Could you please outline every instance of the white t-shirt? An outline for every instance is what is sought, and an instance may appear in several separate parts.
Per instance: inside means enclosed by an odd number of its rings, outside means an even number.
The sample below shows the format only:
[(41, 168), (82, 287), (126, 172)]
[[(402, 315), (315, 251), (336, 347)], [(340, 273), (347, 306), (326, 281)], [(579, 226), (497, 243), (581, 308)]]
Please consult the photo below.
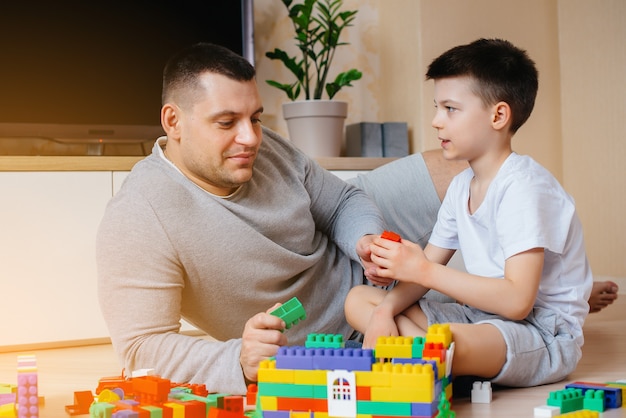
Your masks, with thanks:
[(545, 248), (545, 258), (543, 271), (535, 306), (558, 310), (572, 327), (572, 333), (582, 344), (582, 326), (589, 309), (587, 301), (591, 291), (593, 279), (585, 251), (582, 226), (577, 216), (573, 199), (564, 190), (554, 176), (530, 157), (512, 153), (506, 160), (493, 180), (480, 207), (471, 215), (468, 210), (469, 190), (473, 174), (471, 168), (464, 171), (453, 179), (439, 212), (438, 219), (429, 242), (441, 248), (460, 249), (467, 271), (472, 274), (503, 279), (505, 259), (533, 248)]

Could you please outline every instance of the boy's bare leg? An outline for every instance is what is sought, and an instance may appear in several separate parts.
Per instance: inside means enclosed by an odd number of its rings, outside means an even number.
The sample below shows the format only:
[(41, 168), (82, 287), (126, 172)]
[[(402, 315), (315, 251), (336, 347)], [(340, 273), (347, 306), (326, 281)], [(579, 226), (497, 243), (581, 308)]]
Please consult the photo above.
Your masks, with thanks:
[(453, 375), (461, 376), (466, 375), (477, 376), (487, 378), (491, 378), (495, 376), (500, 372), (506, 361), (506, 343), (501, 333), (495, 326), (488, 324), (464, 324), (452, 323), (450, 327), (455, 344), (455, 348), (452, 367), (452, 371)]
[(591, 294), (588, 301), (590, 308), (590, 313), (598, 312), (605, 308), (616, 300), (618, 296), (618, 288), (617, 284), (611, 281), (597, 281), (593, 283)]
[(346, 298), (344, 305), (347, 322), (357, 331), (362, 332), (366, 329), (374, 308), (381, 303), (387, 292), (386, 290), (371, 286), (364, 285), (358, 286), (351, 289)]
[[(452, 367), (453, 374), (458, 376), (469, 375), (490, 378), (498, 374), (506, 361), (506, 343), (501, 333), (495, 326), (488, 324), (467, 324), (451, 323), (450, 328), (455, 344), (455, 350)], [(425, 335), (423, 331), (428, 329), (428, 320), (426, 316), (418, 305), (414, 305), (395, 318), (400, 334), (412, 336)]]
[(422, 152), (422, 156), (430, 175), (439, 198), (442, 202), (444, 196), (453, 177), (465, 169), (469, 167), (466, 161), (458, 161), (446, 160), (443, 156), (442, 150), (437, 149)]
[[(498, 374), (506, 361), (506, 344), (500, 332), (495, 326), (488, 324), (464, 324), (452, 323), (450, 327), (455, 345), (455, 352), (452, 367), (453, 374), (458, 376), (465, 375), (470, 375), (490, 378)], [(370, 286), (357, 286), (350, 291), (345, 303), (347, 320), (353, 328), (362, 332), (368, 325), (373, 309), (381, 302), (388, 291)], [(409, 336), (424, 336), (428, 326), (428, 319), (418, 305), (413, 305), (395, 318), (400, 335)]]

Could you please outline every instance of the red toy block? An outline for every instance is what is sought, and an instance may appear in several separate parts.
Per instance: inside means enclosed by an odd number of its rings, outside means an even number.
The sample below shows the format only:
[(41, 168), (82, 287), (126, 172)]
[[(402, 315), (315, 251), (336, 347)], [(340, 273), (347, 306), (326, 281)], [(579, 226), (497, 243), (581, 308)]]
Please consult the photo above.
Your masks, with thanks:
[[(214, 407), (210, 408), (208, 413), (207, 418), (242, 418), (245, 416), (242, 414), (240, 414), (222, 409)], [(187, 418), (186, 414), (184, 418)]]
[(249, 406), (256, 405), (256, 400), (258, 393), (258, 386), (255, 384), (249, 384), (247, 388), (246, 400), (246, 404)]
[(441, 363), (445, 362), (446, 358), (447, 351), (444, 347), (443, 343), (436, 343), (426, 342), (423, 349), (422, 354), (422, 359), (431, 359), (435, 358), (440, 360)]
[(77, 415), (90, 414), (89, 409), (94, 400), (94, 397), (91, 391), (75, 391), (74, 394), (74, 405), (66, 405), (65, 408), (66, 412), (71, 416)]
[(381, 234), (381, 238), (387, 239), (396, 242), (401, 242), (401, 238), (400, 235), (392, 231), (388, 231), (386, 230)]
[(219, 398), (218, 399), (218, 408), (224, 409), (228, 411), (240, 414), (244, 413), (243, 397), (239, 396), (224, 396)]
[(365, 386), (357, 386), (356, 389), (356, 397), (358, 401), (367, 401), (371, 400), (371, 387)]

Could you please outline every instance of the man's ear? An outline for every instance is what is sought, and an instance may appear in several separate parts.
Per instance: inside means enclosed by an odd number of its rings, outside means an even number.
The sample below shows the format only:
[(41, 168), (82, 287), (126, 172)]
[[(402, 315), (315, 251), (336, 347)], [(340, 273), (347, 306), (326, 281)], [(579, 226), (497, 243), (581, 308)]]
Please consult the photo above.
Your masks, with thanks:
[(172, 139), (176, 139), (180, 138), (181, 122), (182, 111), (179, 107), (174, 104), (170, 103), (166, 103), (161, 110), (161, 124), (168, 138)]
[(511, 109), (507, 102), (499, 102), (493, 106), (492, 119), (492, 127), (495, 129), (500, 130), (507, 127), (511, 124), (512, 120)]

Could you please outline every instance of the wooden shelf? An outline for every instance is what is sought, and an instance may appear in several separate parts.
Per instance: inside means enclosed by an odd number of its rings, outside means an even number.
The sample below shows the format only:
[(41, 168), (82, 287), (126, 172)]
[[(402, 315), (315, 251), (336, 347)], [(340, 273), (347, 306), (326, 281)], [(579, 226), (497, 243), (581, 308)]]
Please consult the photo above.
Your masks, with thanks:
[[(5, 171), (128, 171), (139, 161), (146, 157), (116, 156), (0, 156), (0, 172)], [(351, 170), (358, 171), (371, 170), (394, 160), (396, 158), (370, 158), (348, 157), (325, 157), (316, 159), (323, 167), (329, 170)]]

